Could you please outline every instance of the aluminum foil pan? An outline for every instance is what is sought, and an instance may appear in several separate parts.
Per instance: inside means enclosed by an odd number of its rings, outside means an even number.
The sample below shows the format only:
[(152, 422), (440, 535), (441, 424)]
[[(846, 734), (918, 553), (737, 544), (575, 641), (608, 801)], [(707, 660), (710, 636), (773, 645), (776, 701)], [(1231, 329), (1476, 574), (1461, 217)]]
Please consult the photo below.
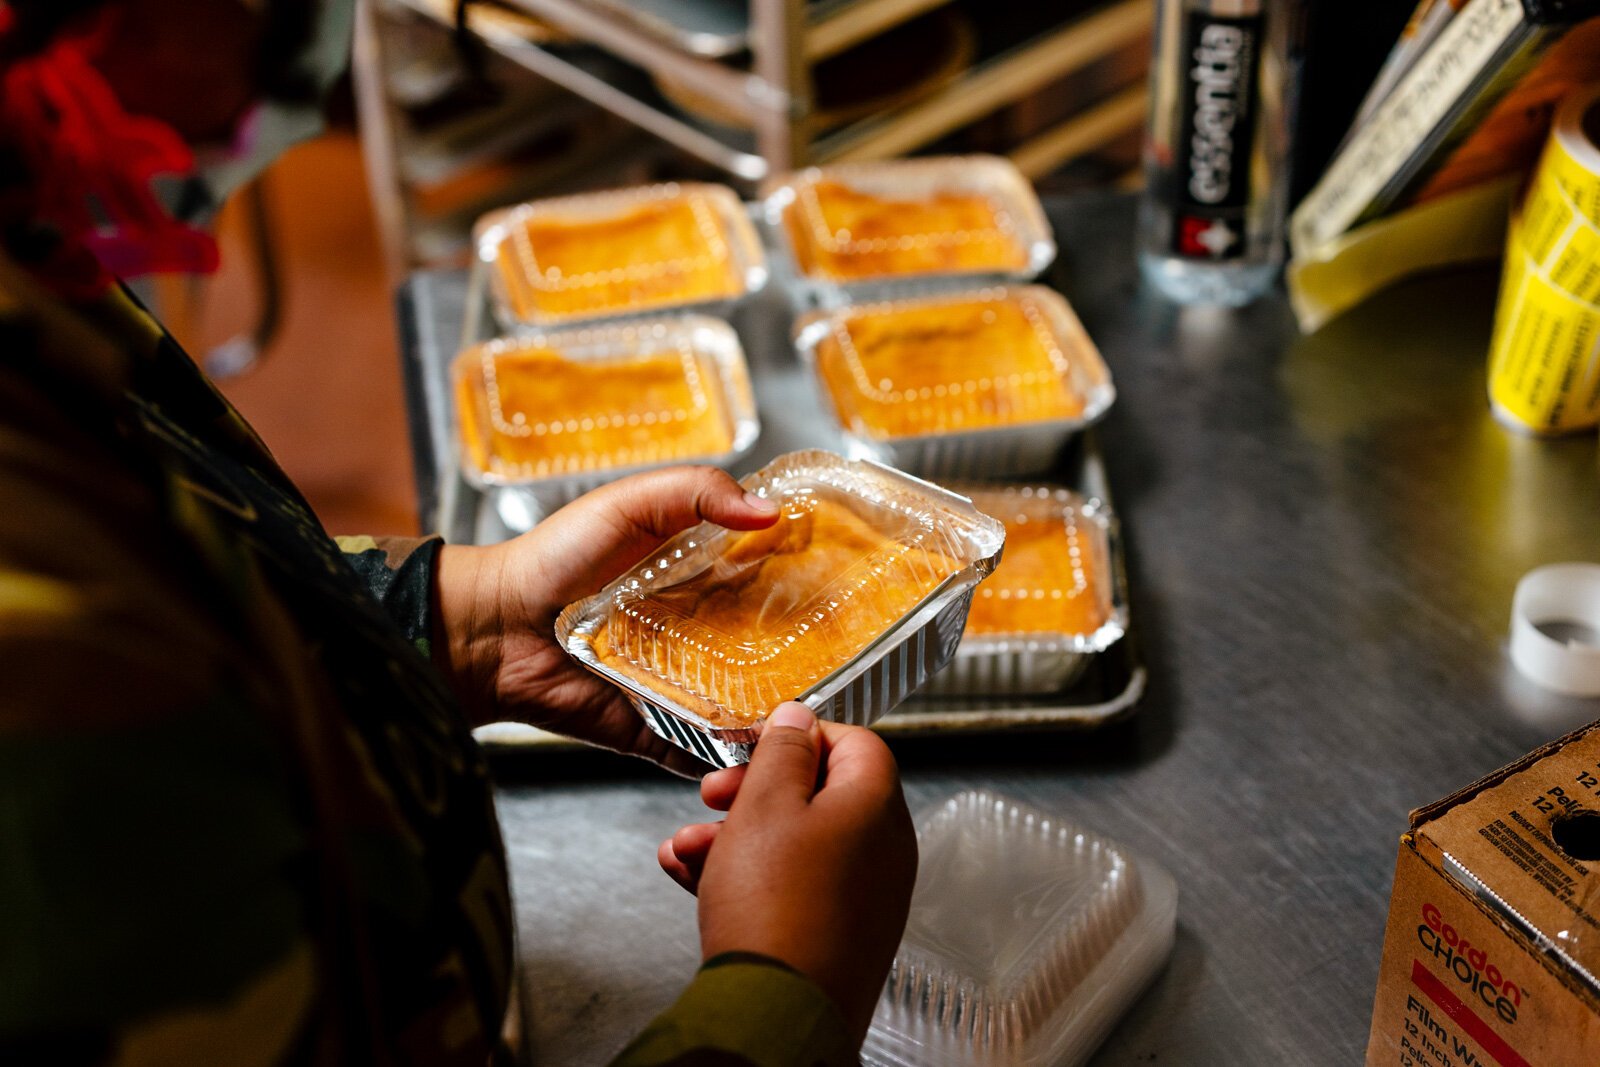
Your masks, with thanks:
[[(840, 427), (848, 456), (870, 459), (938, 481), (1028, 477), (1052, 468), (1069, 440), (1104, 417), (1114, 403), (1116, 392), (1104, 360), (1064, 297), (1044, 286), (997, 287), (864, 304), (803, 315), (795, 325), (795, 345), (803, 361), (811, 368), (822, 403)], [(1063, 418), (1037, 418), (1006, 425), (897, 436), (877, 436), (863, 419), (848, 416), (819, 368), (819, 347), (827, 343), (839, 346), (851, 345), (851, 327), (875, 316), (905, 318), (981, 301), (1019, 307), (1049, 355), (1051, 364), (1084, 403), (1079, 414)], [(984, 384), (982, 375), (994, 373), (993, 353), (973, 351), (971, 368), (961, 380), (920, 382), (919, 390), (896, 389), (954, 396)]]
[[(719, 629), (738, 604), (696, 620), (675, 604), (704, 604), (720, 594), (717, 577), (732, 566), (740, 593), (756, 605), (757, 618), (773, 595), (736, 568), (765, 567), (783, 551), (759, 554), (750, 538), (705, 523), (683, 533), (594, 596), (566, 607), (554, 624), (557, 642), (587, 668), (622, 687), (654, 731), (716, 767), (747, 762), (766, 714), (784, 699), (802, 700), (824, 719), (866, 726), (884, 715), (951, 660), (961, 639), (974, 588), (1000, 561), (1005, 527), (954, 494), (873, 462), (852, 462), (818, 449), (782, 455), (740, 484), (783, 505), (785, 515), (766, 542), (789, 544), (785, 523), (824, 525), (824, 505), (849, 508), (852, 528), (878, 528), (882, 546), (861, 554), (828, 557), (812, 574), (808, 588), (791, 587), (767, 622), (751, 622), (735, 636)], [(860, 645), (849, 611), (885, 611), (878, 588), (904, 590), (895, 567), (922, 574), (931, 586), (915, 604), (888, 619), (874, 638)], [(784, 691), (781, 672), (794, 654), (843, 660), (798, 692)], [(809, 541), (803, 552), (832, 550), (823, 542)], [(596, 648), (607, 641), (613, 653), (604, 657)]]
[[(911, 289), (954, 288), (990, 281), (1028, 281), (1038, 276), (1054, 259), (1057, 251), (1050, 226), (1031, 184), (1010, 161), (998, 156), (969, 155), (847, 164), (810, 168), (766, 182), (761, 189), (761, 215), (781, 251), (791, 297), (799, 307), (831, 307), (890, 298)], [(857, 235), (831, 225), (814, 192), (820, 182), (839, 183), (856, 192), (896, 202), (924, 200), (943, 194), (981, 195), (993, 205), (996, 214), (994, 226), (979, 230), (955, 228), (905, 232), (891, 237)], [(823, 268), (807, 268), (791, 227), (805, 227), (806, 240), (847, 264), (853, 253), (870, 254), (887, 241), (952, 247), (979, 238), (1001, 238), (1013, 245), (1019, 257), (1016, 267), (955, 268), (929, 267), (905, 272), (846, 277)]]
[[(500, 493), (500, 512), (514, 528), (528, 528), (539, 516), (603, 484), (634, 473), (687, 462), (728, 466), (747, 453), (759, 437), (760, 426), (748, 368), (737, 334), (725, 323), (705, 316), (690, 315), (668, 319), (642, 320), (502, 339), (470, 347), (457, 357), (451, 373), (457, 404), (452, 408), (454, 435), (460, 449), (463, 474), (472, 485)], [(722, 411), (730, 447), (717, 453), (668, 455), (645, 461), (623, 448), (609, 456), (590, 449), (575, 450), (576, 458), (555, 460), (546, 467), (498, 460), (492, 439), (496, 434), (528, 436), (542, 430), (553, 432), (580, 428), (585, 419), (660, 424), (686, 414), (678, 410), (650, 410), (643, 396), (626, 394), (631, 407), (583, 412), (562, 399), (549, 410), (508, 410), (494, 368), (500, 359), (525, 350), (551, 350), (576, 363), (635, 362), (655, 356), (677, 358), (693, 387), (688, 394)]]
[[(695, 310), (722, 315), (767, 283), (768, 270), (761, 242), (745, 209), (732, 190), (714, 183), (667, 183), (540, 200), (498, 210), (482, 217), (474, 227), (473, 240), (478, 259), (487, 267), (495, 318), (507, 332), (659, 313), (666, 310)], [(558, 222), (577, 226), (595, 224), (594, 244), (627, 241), (626, 236), (606, 233), (606, 224), (625, 221), (632, 211), (673, 202), (682, 203), (695, 223), (689, 238), (672, 257), (577, 273), (543, 261), (528, 232), (530, 223)], [(677, 298), (651, 293), (651, 285), (665, 275), (696, 272), (725, 273), (732, 290), (709, 298)], [(644, 295), (624, 302), (607, 286), (632, 285)]]
[[(920, 695), (936, 697), (1009, 697), (1059, 692), (1073, 684), (1096, 655), (1105, 651), (1124, 638), (1129, 624), (1127, 587), (1116, 519), (1106, 505), (1059, 487), (1018, 487), (1000, 488), (971, 487), (969, 494), (978, 508), (1006, 522), (1009, 533), (1015, 530), (1010, 514), (1023, 510), (1035, 519), (1053, 515), (1072, 523), (1067, 546), (1080, 545), (1081, 556), (1072, 566), (1088, 573), (1085, 592), (1096, 597), (1102, 622), (1083, 633), (966, 633), (949, 665), (924, 686)], [(1013, 563), (1024, 549), (1020, 543), (1013, 545)], [(1005, 575), (1003, 564), (994, 581), (1004, 583)]]

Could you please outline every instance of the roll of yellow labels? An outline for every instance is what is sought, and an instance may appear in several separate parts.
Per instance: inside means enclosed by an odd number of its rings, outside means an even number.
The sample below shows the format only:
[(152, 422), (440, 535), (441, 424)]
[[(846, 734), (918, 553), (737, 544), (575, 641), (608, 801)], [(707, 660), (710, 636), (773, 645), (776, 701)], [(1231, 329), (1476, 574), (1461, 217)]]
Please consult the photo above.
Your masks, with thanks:
[(1600, 86), (1591, 86), (1569, 95), (1558, 108), (1553, 127), (1520, 209), (1512, 214), (1489, 362), (1489, 396), (1496, 418), (1512, 428), (1538, 434), (1563, 434), (1600, 426), (1600, 147)]

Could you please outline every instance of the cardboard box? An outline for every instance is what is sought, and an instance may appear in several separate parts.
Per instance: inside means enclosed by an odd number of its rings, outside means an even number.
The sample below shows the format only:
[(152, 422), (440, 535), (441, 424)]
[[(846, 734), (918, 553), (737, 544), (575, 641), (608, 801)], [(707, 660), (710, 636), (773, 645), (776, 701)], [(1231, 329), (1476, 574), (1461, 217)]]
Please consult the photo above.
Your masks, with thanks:
[(1536, 751), (1452, 796), (1412, 813), (1411, 828), (1401, 839), (1366, 1062), (1371, 1067), (1593, 1067), (1600, 1064), (1600, 826), (1600, 722)]

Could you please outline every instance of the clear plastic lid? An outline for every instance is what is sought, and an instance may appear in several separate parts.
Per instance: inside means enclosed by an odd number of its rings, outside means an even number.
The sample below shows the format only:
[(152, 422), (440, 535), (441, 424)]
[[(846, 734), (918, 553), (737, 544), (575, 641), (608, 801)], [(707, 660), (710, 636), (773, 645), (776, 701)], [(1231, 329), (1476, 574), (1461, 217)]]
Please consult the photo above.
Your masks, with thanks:
[(474, 232), (479, 258), (491, 266), (491, 283), (503, 317), (512, 322), (543, 325), (735, 299), (761, 287), (766, 278), (765, 260), (755, 231), (735, 194), (724, 186), (701, 183), (670, 183), (537, 201), (494, 212), (479, 220)]
[(1003, 641), (1051, 642), (1082, 652), (1103, 650), (1121, 637), (1126, 628), (1125, 607), (1115, 602), (1116, 583), (1111, 562), (1109, 528), (1112, 520), (1104, 506), (1062, 488), (1045, 486), (1010, 486), (1001, 488), (961, 487), (978, 509), (1004, 523), (1007, 537), (1004, 561), (976, 591), (966, 624), (964, 644), (983, 645)]
[(805, 451), (782, 456), (742, 482), (747, 488), (780, 504), (782, 516), (773, 528), (740, 533), (704, 524), (676, 537), (577, 610), (594, 621), (574, 632), (600, 666), (695, 716), (718, 726), (750, 725), (784, 700), (802, 698), (836, 672), (886, 646), (898, 626), (933, 597), (957, 595), (989, 572), (1000, 555), (1004, 528), (963, 499), (876, 464), (847, 461), (829, 452)]
[(863, 1050), (865, 1062), (906, 1067), (1029, 1065), (1074, 1067), (1087, 1059), (1169, 955), (1175, 932), (1176, 890), (1170, 875), (1110, 840), (988, 792), (960, 793), (919, 820), (919, 870), (906, 930)]
[(759, 431), (746, 363), (736, 335), (728, 324), (699, 315), (491, 341), (469, 348), (456, 358), (454, 369), (463, 469), (472, 481), (485, 485), (531, 484), (597, 470), (625, 470), (674, 462), (724, 460), (752, 445)]
[(1110, 375), (1098, 351), (1063, 297), (1046, 287), (1021, 286), (855, 306), (803, 317), (797, 328), (797, 345), (812, 364), (842, 428), (859, 437), (880, 441), (990, 429), (1028, 423), (1053, 422), (1086, 426), (1102, 416), (1115, 398)]
[(878, 279), (970, 274), (989, 274), (1023, 279), (1034, 276), (1054, 258), (1055, 245), (1033, 187), (1007, 159), (975, 155), (837, 165), (803, 170), (768, 185), (763, 191), (768, 220), (782, 232), (797, 270), (802, 277), (845, 283)]

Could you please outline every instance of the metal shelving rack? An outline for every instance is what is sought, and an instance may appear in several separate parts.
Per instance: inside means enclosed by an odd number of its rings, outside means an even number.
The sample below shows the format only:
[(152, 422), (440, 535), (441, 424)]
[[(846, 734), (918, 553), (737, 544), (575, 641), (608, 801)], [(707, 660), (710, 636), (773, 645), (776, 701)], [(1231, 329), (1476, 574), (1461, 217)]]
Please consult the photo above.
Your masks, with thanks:
[[(889, 158), (912, 152), (1066, 77), (1147, 41), (1153, 13), (1151, 0), (1112, 0), (1066, 21), (1013, 48), (980, 60), (948, 83), (920, 99), (834, 130), (814, 130), (810, 96), (811, 70), (818, 62), (945, 4), (950, 0), (747, 0), (653, 0), (505, 0), (571, 38), (651, 75), (667, 78), (745, 122), (753, 132), (753, 144), (741, 144), (686, 119), (648, 92), (637, 92), (595, 70), (580, 51), (536, 44), (502, 27), (486, 24), (478, 33), (494, 52), (748, 185), (804, 164)], [(1145, 88), (1140, 84), (1114, 93), (1009, 150), (1023, 172), (1036, 177), (1139, 128), (1145, 109)], [(357, 84), (368, 126), (384, 122), (378, 86), (363, 86), (359, 45)], [(374, 4), (388, 4), (437, 20), (439, 7), (424, 0), (362, 0), (367, 22)], [(368, 157), (393, 153), (378, 130)]]
[[(389, 27), (364, 0), (356, 32), (353, 71), (363, 150), (388, 269), (396, 282), (413, 268), (458, 260), (465, 253), (464, 236), (479, 215), (510, 201), (576, 189), (593, 180), (636, 181), (641, 158), (666, 153), (666, 147), (639, 133), (632, 125), (497, 56), (491, 77), (505, 96), (424, 129), (417, 129), (405, 113), (408, 100), (414, 104), (458, 84), (463, 74), (450, 66), (457, 61), (436, 18), (423, 19), (438, 38), (432, 58), (400, 55)], [(485, 180), (482, 174), (544, 138), (566, 136), (561, 152), (507, 167)], [(466, 181), (469, 193), (449, 195), (452, 184)], [(436, 3), (429, 15), (438, 16), (444, 6)], [(606, 58), (596, 55), (598, 71)]]

